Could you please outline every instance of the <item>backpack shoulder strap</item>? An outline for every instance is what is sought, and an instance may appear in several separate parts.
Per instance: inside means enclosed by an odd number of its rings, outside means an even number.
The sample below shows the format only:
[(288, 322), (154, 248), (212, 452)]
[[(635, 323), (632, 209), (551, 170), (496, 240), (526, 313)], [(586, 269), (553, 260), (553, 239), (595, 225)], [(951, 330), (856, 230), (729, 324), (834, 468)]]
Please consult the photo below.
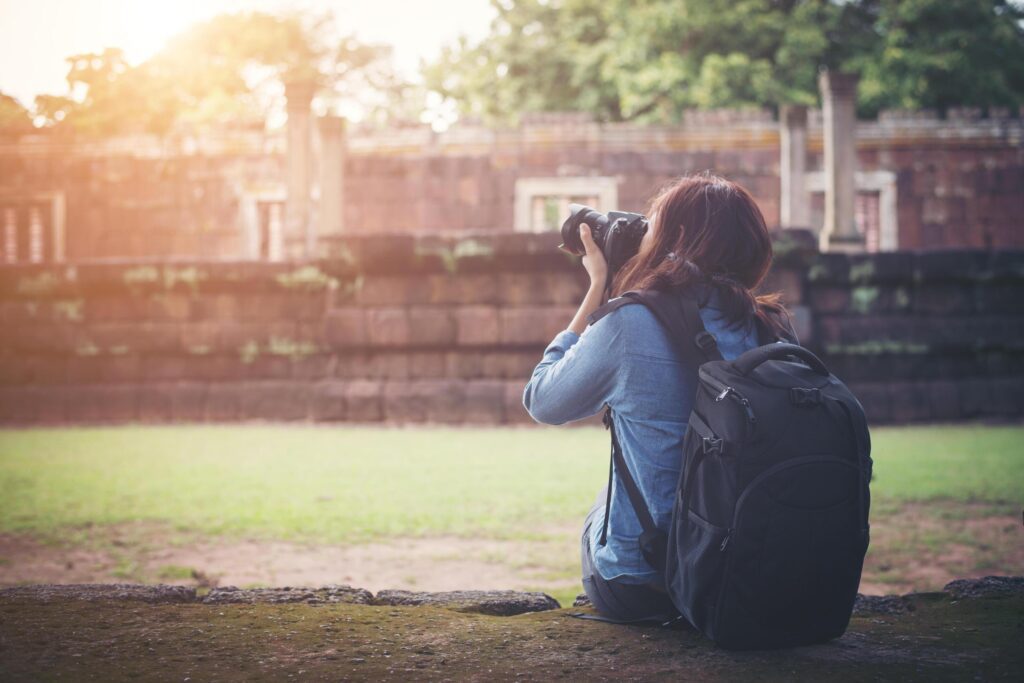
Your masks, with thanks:
[(588, 316), (588, 323), (592, 325), (610, 313), (624, 306), (632, 304), (641, 304), (648, 308), (667, 332), (678, 352), (695, 367), (711, 360), (723, 360), (715, 339), (706, 329), (700, 316), (697, 300), (692, 295), (675, 290), (639, 290), (625, 292), (620, 296), (610, 300)]
[(610, 313), (626, 305), (638, 303), (641, 303), (636, 296), (637, 292), (627, 292), (620, 296), (609, 300), (593, 312), (586, 318), (589, 325), (595, 324), (596, 322)]
[(723, 360), (715, 339), (705, 328), (699, 313), (697, 300), (692, 295), (674, 290), (643, 290), (635, 293), (636, 298), (650, 310), (666, 330), (680, 355), (696, 367), (709, 360)]

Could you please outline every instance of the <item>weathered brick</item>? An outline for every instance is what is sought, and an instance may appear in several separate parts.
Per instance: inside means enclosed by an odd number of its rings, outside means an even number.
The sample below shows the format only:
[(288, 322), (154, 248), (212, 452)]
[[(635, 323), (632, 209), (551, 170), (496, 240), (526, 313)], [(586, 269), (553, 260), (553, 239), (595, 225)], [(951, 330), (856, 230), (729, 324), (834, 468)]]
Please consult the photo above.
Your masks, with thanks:
[(849, 288), (841, 286), (819, 286), (811, 289), (809, 293), (811, 305), (817, 314), (841, 313), (848, 310), (850, 302), (850, 292)]
[(192, 315), (192, 307), (193, 297), (183, 293), (152, 294), (147, 301), (149, 305), (147, 319), (153, 321), (182, 321), (190, 319)]
[(326, 342), (330, 347), (339, 349), (364, 346), (368, 342), (367, 320), (366, 311), (360, 307), (333, 309), (327, 313), (325, 321), (325, 330)]
[(515, 423), (536, 424), (523, 405), (523, 394), (525, 385), (525, 381), (520, 382), (510, 381), (505, 383), (505, 395), (504, 414), (505, 422), (510, 423)]
[(367, 310), (368, 340), (370, 344), (382, 346), (408, 346), (412, 340), (409, 322), (408, 310), (404, 308), (378, 308)]
[(505, 422), (505, 383), (497, 380), (466, 381), (463, 386), (465, 401), (462, 417), (465, 422), (477, 424), (500, 424)]
[(500, 340), (499, 309), (493, 306), (459, 306), (454, 312), (457, 330), (456, 341), (459, 346), (473, 346), (497, 344)]
[(230, 422), (239, 420), (247, 417), (243, 411), (243, 403), (245, 395), (248, 389), (244, 383), (236, 382), (211, 382), (207, 386), (204, 404), (204, 419), (211, 422)]
[(0, 387), (0, 424), (16, 425), (35, 424), (58, 424), (66, 421), (65, 405), (66, 387), (52, 386), (45, 387), (31, 386), (20, 386), (16, 387)]
[(422, 351), (408, 354), (408, 377), (412, 379), (436, 379), (445, 377), (447, 366), (444, 352), (438, 351)]
[(352, 380), (347, 382), (343, 390), (346, 403), (345, 412), (347, 420), (354, 422), (377, 422), (384, 419), (384, 384), (378, 381), (370, 380)]
[(524, 307), (503, 309), (500, 313), (500, 333), (502, 343), (513, 345), (529, 345), (543, 347), (554, 338), (556, 334), (568, 326), (576, 309), (562, 307)]
[(284, 381), (258, 381), (246, 383), (241, 405), (241, 418), (246, 419), (287, 420), (298, 420), (307, 418), (309, 405), (309, 384), (304, 382)]
[(347, 408), (348, 404), (347, 383), (333, 380), (317, 383), (313, 389), (311, 397), (310, 414), (312, 419), (317, 422), (339, 422), (348, 419)]
[(134, 384), (102, 385), (91, 385), (71, 386), (64, 389), (65, 414), (70, 422), (114, 422), (133, 421), (139, 417), (139, 395), (138, 386)]
[(449, 346), (455, 343), (456, 337), (456, 322), (451, 307), (414, 307), (408, 310), (408, 319), (410, 342), (417, 346)]
[(354, 295), (354, 303), (359, 306), (372, 307), (407, 305), (410, 301), (410, 296), (415, 293), (416, 281), (406, 276), (369, 275), (365, 277)]

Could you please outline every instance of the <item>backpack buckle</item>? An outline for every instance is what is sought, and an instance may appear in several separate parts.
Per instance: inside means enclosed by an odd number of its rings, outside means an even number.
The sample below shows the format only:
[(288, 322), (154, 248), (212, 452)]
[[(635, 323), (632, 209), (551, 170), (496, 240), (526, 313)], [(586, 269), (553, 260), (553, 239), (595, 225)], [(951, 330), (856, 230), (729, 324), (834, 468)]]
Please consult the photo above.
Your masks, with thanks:
[(819, 388), (790, 387), (790, 402), (797, 406), (811, 406), (820, 405), (822, 401), (822, 396)]
[(721, 454), (723, 450), (723, 442), (721, 438), (703, 437), (702, 440), (702, 450), (704, 455), (709, 455), (714, 453)]
[(701, 330), (695, 337), (695, 344), (700, 350), (706, 354), (708, 353), (717, 346), (717, 342), (713, 336), (706, 330)]

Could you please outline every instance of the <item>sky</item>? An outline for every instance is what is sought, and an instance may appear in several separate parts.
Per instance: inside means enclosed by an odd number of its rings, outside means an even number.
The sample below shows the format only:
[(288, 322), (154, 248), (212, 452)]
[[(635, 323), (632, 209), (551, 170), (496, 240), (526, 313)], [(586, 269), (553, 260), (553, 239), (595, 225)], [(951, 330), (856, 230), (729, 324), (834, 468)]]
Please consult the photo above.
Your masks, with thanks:
[(0, 90), (18, 99), (23, 105), (30, 106), (37, 94), (67, 94), (65, 56), (112, 47), (122, 47), (133, 65), (156, 53), (169, 38), (193, 24), (221, 13), (248, 10), (270, 11), (295, 9), (332, 10), (340, 33), (354, 33), (363, 41), (393, 44), (396, 65), (407, 74), (415, 75), (420, 59), (433, 57), (443, 45), (454, 41), (461, 33), (477, 40), (485, 35), (494, 11), (486, 0), (0, 0)]

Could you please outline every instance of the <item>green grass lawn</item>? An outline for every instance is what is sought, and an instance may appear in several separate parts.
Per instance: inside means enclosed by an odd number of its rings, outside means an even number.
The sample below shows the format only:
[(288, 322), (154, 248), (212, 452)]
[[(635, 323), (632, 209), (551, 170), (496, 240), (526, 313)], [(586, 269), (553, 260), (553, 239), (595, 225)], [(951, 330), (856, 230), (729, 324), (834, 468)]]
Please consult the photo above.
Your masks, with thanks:
[[(328, 542), (365, 540), (384, 536), (447, 534), (529, 539), (544, 535), (555, 526), (580, 522), (607, 476), (607, 435), (597, 428), (564, 429), (322, 428), (295, 426), (191, 426), (16, 430), (0, 432), (0, 531), (58, 535), (69, 528), (141, 520), (168, 523), (182, 530)], [(936, 500), (985, 502), (1011, 512), (1024, 501), (1024, 426), (939, 426), (874, 429), (875, 480), (872, 487), (875, 504)]]
[[(92, 548), (106, 554), (117, 566), (95, 580), (163, 581), (188, 579), (194, 568), (171, 563), (145, 570), (146, 548), (228, 538), (313, 542), (322, 546), (414, 536), (514, 541), (516, 550), (494, 551), (487, 559), (528, 575), (529, 587), (548, 591), (565, 604), (579, 591), (578, 529), (607, 476), (608, 434), (600, 428), (479, 429), (258, 426), (251, 425), (0, 430), (0, 532), (70, 548)], [(872, 543), (865, 569), (865, 584), (887, 592), (941, 588), (942, 581), (972, 573), (1018, 573), (1022, 557), (1019, 516), (1024, 496), (1024, 426), (932, 426), (873, 429)], [(0, 558), (0, 571), (17, 561), (19, 557)]]

